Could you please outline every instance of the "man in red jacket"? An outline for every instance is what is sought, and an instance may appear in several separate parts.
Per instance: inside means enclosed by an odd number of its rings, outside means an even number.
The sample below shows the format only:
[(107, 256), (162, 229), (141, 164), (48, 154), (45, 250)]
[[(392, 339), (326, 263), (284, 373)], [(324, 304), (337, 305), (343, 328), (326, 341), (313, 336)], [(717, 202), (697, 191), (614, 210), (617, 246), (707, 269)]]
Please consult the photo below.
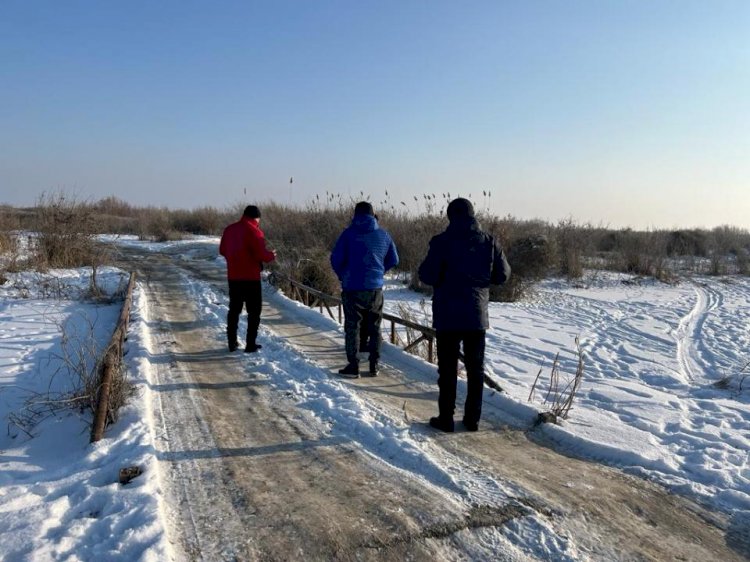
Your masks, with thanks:
[(237, 333), (239, 317), (245, 305), (248, 315), (248, 323), (245, 352), (257, 352), (262, 346), (257, 344), (256, 341), (262, 307), (262, 298), (260, 276), (263, 264), (275, 260), (276, 252), (267, 250), (264, 234), (259, 226), (261, 213), (257, 206), (251, 205), (246, 207), (240, 220), (226, 227), (221, 238), (219, 253), (226, 258), (229, 290), (229, 309), (227, 317), (227, 334), (229, 351), (233, 352), (238, 348)]

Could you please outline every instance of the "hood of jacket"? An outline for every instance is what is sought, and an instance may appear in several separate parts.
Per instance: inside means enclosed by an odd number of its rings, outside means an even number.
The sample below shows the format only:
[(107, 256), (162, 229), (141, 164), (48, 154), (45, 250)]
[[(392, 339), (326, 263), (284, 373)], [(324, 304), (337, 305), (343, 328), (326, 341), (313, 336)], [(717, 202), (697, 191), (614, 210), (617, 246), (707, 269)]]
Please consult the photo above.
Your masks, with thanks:
[(355, 215), (351, 223), (351, 227), (360, 232), (368, 232), (376, 230), (379, 228), (377, 221), (374, 216), (370, 215)]
[(469, 239), (483, 236), (479, 223), (474, 217), (464, 216), (465, 217), (456, 218), (451, 221), (446, 229), (446, 233), (452, 238), (460, 238)]
[(250, 218), (243, 216), (242, 215), (241, 220), (242, 222), (257, 229), (259, 229), (259, 219), (255, 218)]

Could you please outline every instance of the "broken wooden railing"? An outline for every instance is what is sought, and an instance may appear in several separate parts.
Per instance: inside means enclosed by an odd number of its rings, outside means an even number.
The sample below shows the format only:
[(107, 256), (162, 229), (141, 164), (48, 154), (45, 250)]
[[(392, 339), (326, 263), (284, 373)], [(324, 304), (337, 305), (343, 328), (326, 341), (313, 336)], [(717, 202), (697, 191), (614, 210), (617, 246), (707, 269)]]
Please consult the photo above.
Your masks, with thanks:
[(123, 352), (123, 345), (126, 338), (133, 291), (135, 284), (136, 273), (132, 272), (130, 276), (123, 305), (115, 328), (109, 343), (105, 349), (100, 370), (100, 380), (96, 410), (91, 433), (90, 442), (96, 442), (102, 438), (107, 421), (112, 417), (110, 409), (110, 395), (113, 379), (122, 362)]
[[(290, 286), (290, 297), (312, 308), (318, 308), (322, 314), (325, 310), (331, 318), (343, 324), (342, 303), (340, 298), (323, 292), (295, 280), (288, 276), (278, 272), (273, 272), (271, 282), (278, 285), (274, 279), (281, 280)], [(399, 325), (419, 333), (418, 337), (403, 347), (405, 351), (410, 352), (423, 342), (427, 343), (427, 358), (430, 363), (434, 363), (434, 344), (437, 332), (431, 327), (425, 326), (388, 313), (382, 313), (382, 319), (390, 323), (390, 343), (397, 345), (396, 326)], [(333, 312), (332, 307), (336, 307), (337, 315)]]

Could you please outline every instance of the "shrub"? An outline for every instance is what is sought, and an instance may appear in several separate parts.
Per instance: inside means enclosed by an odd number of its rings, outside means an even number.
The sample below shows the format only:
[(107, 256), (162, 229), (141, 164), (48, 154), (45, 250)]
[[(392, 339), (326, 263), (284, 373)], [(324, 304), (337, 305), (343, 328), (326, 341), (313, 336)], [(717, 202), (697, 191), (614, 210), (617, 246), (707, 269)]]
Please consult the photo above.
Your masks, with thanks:
[(169, 209), (163, 208), (155, 208), (151, 207), (141, 211), (137, 219), (137, 235), (142, 240), (153, 240), (157, 242), (163, 242), (182, 239), (184, 235), (174, 228), (172, 222)]
[(6, 254), (15, 252), (17, 248), (17, 240), (14, 231), (18, 230), (19, 226), (19, 222), (10, 209), (4, 207), (0, 209), (0, 254)]
[(35, 240), (35, 263), (39, 269), (90, 266), (95, 268), (105, 261), (106, 254), (95, 238), (98, 228), (95, 217), (91, 207), (78, 201), (75, 196), (67, 195), (62, 192), (41, 195), (37, 205), (35, 229), (37, 233)]
[(409, 285), (413, 290), (424, 293), (429, 293), (431, 288), (422, 284), (418, 277), (418, 269), (428, 252), (430, 239), (446, 229), (447, 219), (432, 215), (417, 217), (409, 217), (405, 212), (396, 214), (386, 214), (381, 222), (393, 239), (398, 251), (400, 261), (398, 269), (407, 273), (409, 277)]
[(330, 264), (328, 253), (321, 251), (311, 253), (311, 258), (303, 259), (299, 261), (297, 267), (291, 276), (294, 279), (308, 286), (327, 294), (336, 295), (340, 293), (340, 282)]
[(220, 234), (227, 223), (226, 215), (213, 207), (207, 206), (188, 211), (171, 211), (171, 226), (172, 230), (199, 235), (213, 235)]
[[(560, 380), (559, 352), (555, 357), (550, 372), (549, 380), (542, 404), (548, 407), (548, 411), (540, 414), (537, 421), (539, 423), (553, 422), (558, 424), (560, 419), (567, 419), (572, 408), (573, 403), (581, 384), (584, 373), (584, 354), (580, 346), (579, 338), (575, 338), (576, 355), (576, 369), (573, 376), (564, 381)], [(543, 371), (541, 366), (532, 387), (527, 401), (532, 402), (534, 398), (534, 394)]]
[(556, 247), (558, 256), (559, 268), (559, 272), (570, 279), (583, 277), (583, 255), (588, 246), (588, 236), (585, 228), (579, 226), (570, 218), (559, 222), (555, 230), (556, 238)]
[(615, 270), (638, 275), (650, 276), (666, 282), (672, 281), (674, 276), (667, 263), (667, 239), (665, 235), (657, 231), (636, 232), (630, 229), (619, 231), (617, 239), (618, 243), (611, 260), (610, 266)]
[(741, 275), (746, 275), (750, 274), (750, 251), (747, 249), (742, 249), (737, 253), (736, 257), (736, 261), (737, 273)]
[(722, 255), (727, 255), (729, 254), (736, 255), (743, 250), (750, 249), (750, 234), (747, 230), (725, 225), (714, 228), (711, 232), (713, 250)]
[(680, 230), (670, 232), (667, 236), (666, 249), (667, 255), (671, 257), (676, 256), (686, 256), (705, 257), (708, 253), (708, 237), (706, 231), (694, 230)]
[(498, 302), (513, 302), (519, 300), (525, 296), (534, 283), (545, 276), (552, 266), (553, 254), (551, 246), (547, 237), (539, 234), (532, 234), (513, 241), (507, 251), (507, 257), (511, 267), (511, 277), (505, 284), (499, 287), (491, 287), (490, 300)]

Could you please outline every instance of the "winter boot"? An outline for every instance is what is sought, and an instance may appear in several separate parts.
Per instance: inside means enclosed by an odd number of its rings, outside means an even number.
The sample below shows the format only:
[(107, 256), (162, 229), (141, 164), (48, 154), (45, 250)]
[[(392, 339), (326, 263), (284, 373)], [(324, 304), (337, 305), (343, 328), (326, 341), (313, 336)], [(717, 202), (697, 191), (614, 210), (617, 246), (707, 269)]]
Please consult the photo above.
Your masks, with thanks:
[(359, 368), (358, 364), (354, 363), (349, 363), (343, 368), (338, 371), (339, 375), (349, 378), (359, 378)]
[(370, 360), (369, 363), (369, 367), (368, 376), (373, 377), (377, 376), (379, 372), (378, 360)]
[(454, 423), (453, 419), (447, 419), (439, 417), (432, 417), (429, 422), (432, 427), (440, 430), (444, 432), (454, 432)]

